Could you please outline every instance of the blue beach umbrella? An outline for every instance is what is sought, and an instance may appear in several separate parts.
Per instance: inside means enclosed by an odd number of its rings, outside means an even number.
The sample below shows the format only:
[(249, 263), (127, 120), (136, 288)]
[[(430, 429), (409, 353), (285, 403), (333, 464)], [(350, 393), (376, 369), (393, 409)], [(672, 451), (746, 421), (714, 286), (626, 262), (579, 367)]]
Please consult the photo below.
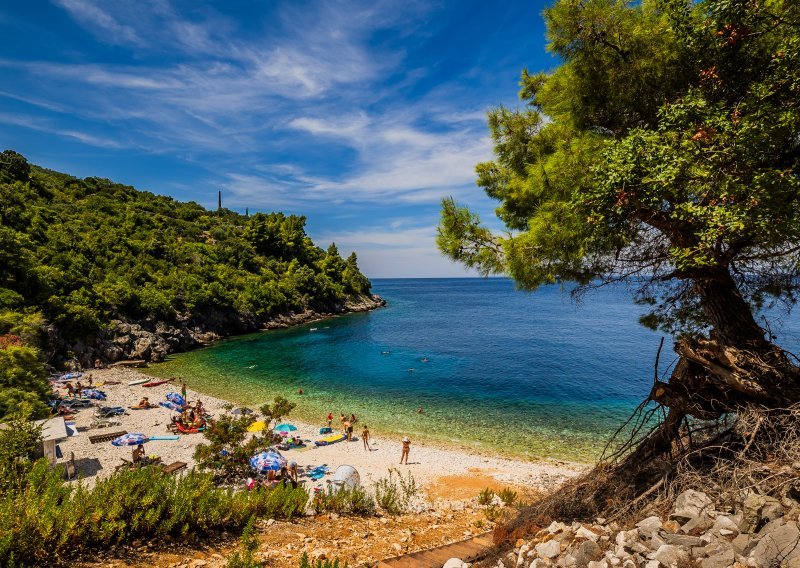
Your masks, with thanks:
[(137, 445), (145, 443), (149, 440), (144, 434), (138, 433), (129, 433), (113, 440), (111, 443), (116, 446), (126, 446)]
[(276, 426), (273, 430), (279, 432), (285, 432), (296, 431), (297, 429), (298, 428), (293, 425), (288, 423), (284, 423)]
[(173, 392), (170, 392), (165, 395), (166, 400), (182, 407), (185, 403), (185, 400), (181, 394)]
[(272, 451), (264, 451), (250, 458), (250, 465), (259, 472), (263, 473), (269, 471), (277, 471), (286, 466), (287, 462), (279, 453)]
[(181, 412), (182, 408), (181, 405), (179, 405), (171, 401), (162, 401), (158, 403), (161, 406), (177, 412)]

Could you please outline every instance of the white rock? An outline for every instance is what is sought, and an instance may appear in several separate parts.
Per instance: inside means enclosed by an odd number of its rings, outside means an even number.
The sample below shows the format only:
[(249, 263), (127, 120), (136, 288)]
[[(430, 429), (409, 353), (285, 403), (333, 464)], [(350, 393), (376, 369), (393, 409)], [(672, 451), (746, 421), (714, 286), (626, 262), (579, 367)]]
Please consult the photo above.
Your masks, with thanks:
[(607, 560), (603, 559), (602, 560), (596, 561), (591, 561), (587, 564), (587, 568), (609, 568), (609, 564), (608, 564)]
[(670, 517), (682, 522), (686, 522), (704, 512), (708, 512), (711, 508), (712, 500), (704, 493), (689, 489), (681, 493), (676, 499), (673, 513)]
[(451, 558), (445, 562), (442, 568), (464, 568), (466, 564), (462, 560), (458, 558)]
[(541, 558), (554, 558), (559, 555), (561, 551), (559, 542), (555, 540), (551, 540), (544, 543), (537, 544), (535, 548), (537, 552)]
[(688, 553), (680, 547), (666, 544), (660, 547), (657, 551), (649, 555), (648, 554), (648, 559), (658, 561), (664, 566), (669, 567), (688, 557)]
[(596, 542), (599, 538), (600, 535), (590, 530), (583, 526), (579, 527), (576, 532), (576, 537), (587, 539)]
[(662, 527), (662, 523), (660, 518), (656, 516), (651, 516), (635, 524), (638, 529), (640, 533), (649, 536), (653, 534), (658, 531)]

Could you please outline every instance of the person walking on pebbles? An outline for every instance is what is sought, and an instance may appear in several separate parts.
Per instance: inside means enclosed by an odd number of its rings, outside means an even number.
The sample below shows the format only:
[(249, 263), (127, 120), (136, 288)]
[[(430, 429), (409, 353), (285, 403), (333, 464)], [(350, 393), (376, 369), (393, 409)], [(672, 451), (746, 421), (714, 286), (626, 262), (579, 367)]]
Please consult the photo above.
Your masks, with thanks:
[(370, 433), (368, 429), (368, 426), (366, 424), (363, 426), (363, 430), (361, 436), (363, 443), (364, 447), (367, 451), (371, 451), (371, 447), (370, 449), (369, 444)]
[(405, 464), (408, 465), (408, 459), (410, 451), (410, 447), (411, 441), (407, 436), (402, 439), (402, 451), (401, 455), (400, 464), (403, 464), (405, 459)]

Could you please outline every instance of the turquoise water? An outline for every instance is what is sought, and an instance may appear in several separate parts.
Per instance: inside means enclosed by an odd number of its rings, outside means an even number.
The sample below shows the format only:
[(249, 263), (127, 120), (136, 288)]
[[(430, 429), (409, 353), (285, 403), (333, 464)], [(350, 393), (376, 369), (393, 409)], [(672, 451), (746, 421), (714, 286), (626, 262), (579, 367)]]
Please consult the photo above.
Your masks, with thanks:
[[(298, 403), (296, 415), (319, 423), (327, 413), (354, 413), (374, 430), (527, 457), (590, 460), (598, 456), (607, 438), (648, 393), (653, 380), (653, 363), (661, 336), (637, 324), (642, 308), (633, 304), (624, 288), (604, 288), (587, 296), (579, 306), (555, 285), (530, 293), (516, 291), (513, 282), (503, 279), (407, 279), (374, 281), (374, 291), (388, 300), (387, 308), (364, 314), (354, 314), (284, 330), (264, 332), (223, 341), (205, 349), (180, 354), (153, 368), (154, 375), (183, 377), (192, 388), (255, 407), (279, 394)], [(800, 344), (800, 329), (795, 318), (778, 330), (789, 347)], [(674, 358), (668, 337), (661, 362), (664, 369)]]

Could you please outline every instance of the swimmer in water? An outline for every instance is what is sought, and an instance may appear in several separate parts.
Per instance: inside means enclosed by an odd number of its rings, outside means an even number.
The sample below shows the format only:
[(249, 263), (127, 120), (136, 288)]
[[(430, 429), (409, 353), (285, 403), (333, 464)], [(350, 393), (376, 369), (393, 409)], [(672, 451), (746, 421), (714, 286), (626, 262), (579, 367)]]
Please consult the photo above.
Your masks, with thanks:
[(419, 407), (417, 411), (417, 413), (422, 414), (424, 411), (423, 407)]
[(425, 363), (429, 362), (429, 359), (426, 357), (425, 357), (421, 359), (421, 362)]
[(408, 371), (410, 373), (412, 373), (416, 370), (413, 368), (409, 368)]

